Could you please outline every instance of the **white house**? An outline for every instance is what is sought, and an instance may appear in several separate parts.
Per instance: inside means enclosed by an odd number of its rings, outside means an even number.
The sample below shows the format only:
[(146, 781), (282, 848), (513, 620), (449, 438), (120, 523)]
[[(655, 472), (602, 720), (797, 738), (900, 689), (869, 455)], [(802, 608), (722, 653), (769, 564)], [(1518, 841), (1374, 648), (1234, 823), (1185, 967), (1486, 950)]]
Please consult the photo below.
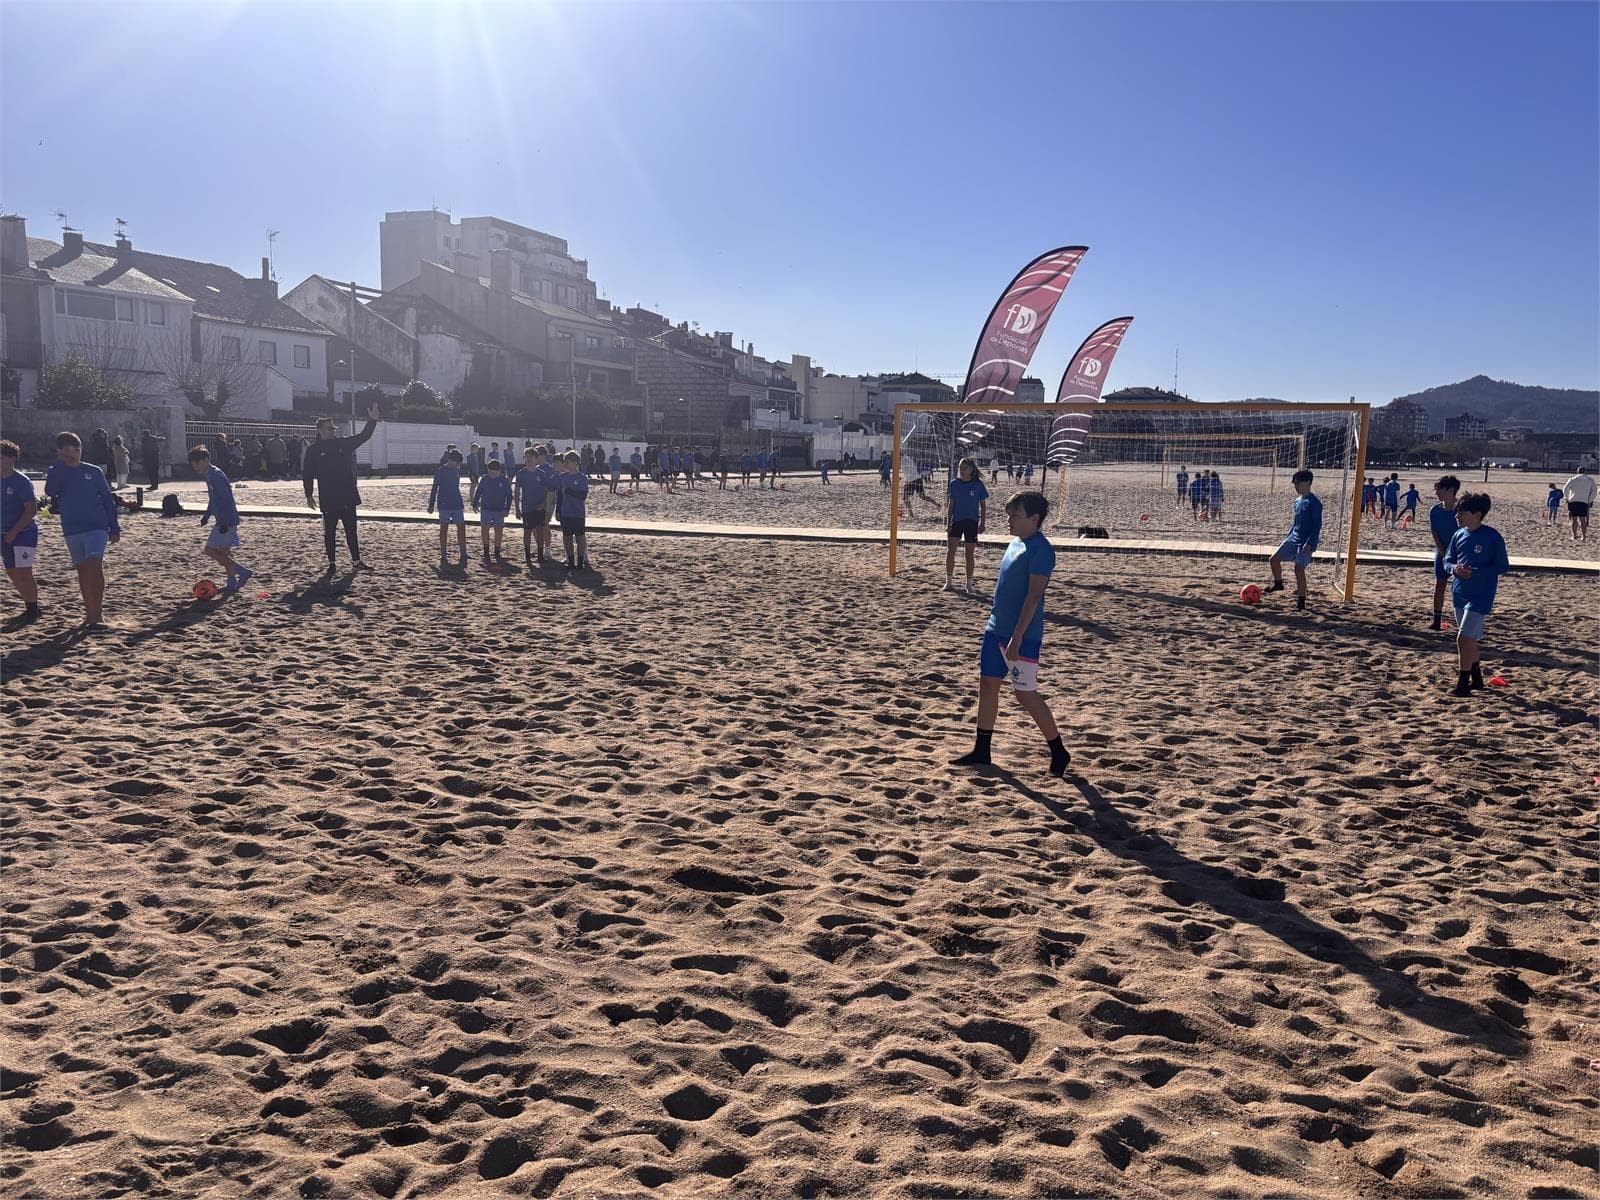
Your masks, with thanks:
[(119, 237), (114, 247), (89, 246), (93, 251), (110, 254), (192, 301), (192, 318), (188, 331), (191, 360), (213, 368), (238, 363), (238, 368), (227, 372), (235, 394), (227, 415), (243, 419), (269, 420), (274, 410), (291, 410), (295, 396), (327, 398), (329, 332), (279, 299), (276, 281), (270, 278), (268, 259), (261, 259), (261, 276), (251, 279), (223, 265), (136, 250), (126, 237)]
[(28, 406), (36, 393), (43, 364), (77, 354), (128, 385), (146, 403), (170, 403), (173, 397), (173, 370), (183, 357), (193, 314), (193, 302), (187, 295), (129, 262), (83, 241), (81, 233), (65, 229), (62, 243), (27, 236), (25, 219), (19, 216), (0, 217), (0, 356), (17, 375), (17, 404)]

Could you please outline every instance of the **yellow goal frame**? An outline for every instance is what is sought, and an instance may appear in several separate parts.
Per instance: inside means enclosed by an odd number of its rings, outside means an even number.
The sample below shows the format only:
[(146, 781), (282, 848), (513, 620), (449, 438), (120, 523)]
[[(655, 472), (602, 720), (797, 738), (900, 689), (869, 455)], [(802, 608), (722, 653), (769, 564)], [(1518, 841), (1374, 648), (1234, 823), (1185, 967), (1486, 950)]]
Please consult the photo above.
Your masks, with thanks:
[[(1262, 412), (1283, 416), (1304, 413), (1344, 413), (1356, 417), (1356, 440), (1351, 466), (1353, 474), (1343, 585), (1343, 602), (1353, 603), (1362, 508), (1360, 487), (1367, 470), (1371, 406), (1365, 403), (1284, 403), (1270, 404), (1246, 402), (1190, 403), (1168, 402), (1136, 403), (1101, 402), (1091, 405), (1024, 403), (971, 404), (958, 402), (896, 402), (894, 406), (892, 472), (889, 496), (889, 574), (892, 578), (897, 572), (901, 491), (901, 448), (904, 443), (904, 417), (906, 413), (948, 412), (957, 413), (1014, 412), (1039, 415), (1050, 409), (1092, 414), (1112, 412), (1136, 414), (1169, 413), (1185, 414)], [(1304, 435), (1289, 434), (1272, 440), (1300, 436), (1300, 465), (1304, 465)], [(1220, 435), (1230, 442), (1257, 435)], [(1167, 436), (1128, 434), (1126, 438)], [(1174, 434), (1171, 440), (1179, 440), (1191, 435)], [(1218, 434), (1196, 435), (1215, 440)]]

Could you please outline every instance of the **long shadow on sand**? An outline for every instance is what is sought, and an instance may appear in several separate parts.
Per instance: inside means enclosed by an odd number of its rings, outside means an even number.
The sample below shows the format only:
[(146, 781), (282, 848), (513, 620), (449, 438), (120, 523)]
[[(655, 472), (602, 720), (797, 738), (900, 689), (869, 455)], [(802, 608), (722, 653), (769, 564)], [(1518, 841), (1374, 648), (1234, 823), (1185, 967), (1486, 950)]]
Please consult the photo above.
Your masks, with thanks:
[(547, 567), (529, 572), (530, 581), (539, 583), (550, 589), (573, 588), (589, 592), (598, 597), (614, 595), (616, 590), (606, 583), (604, 575), (592, 568), (569, 572), (559, 567), (553, 568)]
[(1159, 835), (1134, 827), (1092, 784), (1075, 774), (1067, 777), (1090, 807), (1090, 812), (1076, 811), (1032, 787), (1002, 767), (991, 770), (1017, 792), (1052, 813), (1062, 823), (1094, 839), (1108, 853), (1137, 864), (1171, 886), (1168, 893), (1181, 903), (1200, 903), (1244, 923), (1254, 925), (1311, 959), (1339, 965), (1363, 978), (1376, 992), (1379, 1005), (1514, 1059), (1527, 1055), (1527, 1044), (1494, 1015), (1457, 1000), (1425, 993), (1412, 979), (1373, 960), (1341, 932), (1317, 923), (1283, 898), (1283, 886), (1278, 881), (1240, 875), (1228, 869), (1191, 860)]
[(81, 644), (93, 637), (94, 632), (81, 625), (76, 625), (31, 646), (7, 654), (0, 658), (0, 687), (33, 672), (57, 665)]
[[(1102, 592), (1161, 603), (1198, 612), (1291, 628), (1305, 628), (1308, 624), (1330, 627), (1350, 636), (1397, 647), (1453, 652), (1454, 637), (1422, 628), (1410, 628), (1390, 622), (1361, 620), (1330, 607), (1317, 607), (1308, 612), (1280, 611), (1263, 607), (1246, 607), (1241, 603), (1218, 601), (1111, 584), (1075, 582), (1063, 585), (1071, 589)], [(1511, 648), (1490, 647), (1490, 656), (1495, 662), (1592, 672), (1596, 661), (1594, 654), (1560, 647), (1531, 653)], [(1557, 657), (1569, 653), (1571, 658)]]
[(154, 625), (129, 633), (126, 638), (128, 643), (137, 644), (163, 634), (185, 629), (209, 619), (223, 607), (223, 602), (192, 600), (180, 603), (164, 618)]
[[(322, 575), (294, 590), (284, 593), (281, 598), (291, 611), (306, 615), (319, 606), (336, 608), (344, 606), (357, 572), (353, 569), (336, 576)], [(359, 613), (359, 606), (351, 605), (352, 609)]]

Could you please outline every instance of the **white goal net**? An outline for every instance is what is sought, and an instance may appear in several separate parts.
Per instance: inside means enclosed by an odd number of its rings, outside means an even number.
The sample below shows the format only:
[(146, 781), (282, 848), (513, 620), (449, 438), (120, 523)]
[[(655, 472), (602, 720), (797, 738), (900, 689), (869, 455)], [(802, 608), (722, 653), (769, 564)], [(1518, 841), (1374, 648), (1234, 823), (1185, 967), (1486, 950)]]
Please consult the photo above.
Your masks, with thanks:
[[(1317, 575), (1342, 589), (1361, 458), (1362, 405), (1352, 405), (1160, 403), (1014, 404), (967, 411), (958, 405), (906, 404), (897, 406), (899, 486), (891, 529), (896, 544), (891, 559), (904, 553), (901, 532), (941, 529), (948, 484), (964, 458), (971, 458), (991, 494), (991, 513), (1015, 490), (1039, 490), (1051, 501), (1046, 527), (1053, 540), (1093, 539), (1270, 548), (1279, 544), (1291, 526), (1295, 471), (1309, 468), (1324, 511)], [(992, 520), (993, 534), (1004, 528)]]

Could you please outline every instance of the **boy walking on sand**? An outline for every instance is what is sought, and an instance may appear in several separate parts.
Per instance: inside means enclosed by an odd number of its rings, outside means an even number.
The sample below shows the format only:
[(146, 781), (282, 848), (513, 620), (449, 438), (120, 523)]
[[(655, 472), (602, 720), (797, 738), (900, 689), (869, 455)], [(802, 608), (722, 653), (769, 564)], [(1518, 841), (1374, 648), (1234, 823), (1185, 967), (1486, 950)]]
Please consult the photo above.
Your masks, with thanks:
[(1444, 564), (1445, 553), (1458, 528), (1455, 513), (1455, 508), (1460, 487), (1460, 480), (1451, 474), (1440, 478), (1435, 485), (1436, 504), (1430, 509), (1429, 519), (1430, 533), (1435, 545), (1434, 570), (1435, 583), (1433, 597), (1431, 629), (1438, 632), (1442, 627), (1442, 611), (1446, 585), (1450, 576)]
[(26, 607), (19, 623), (31, 624), (43, 615), (38, 600), (38, 588), (32, 572), (37, 554), (39, 533), (35, 518), (38, 507), (32, 482), (16, 468), (21, 448), (12, 440), (0, 441), (0, 531), (3, 535), (0, 551), (6, 573)]
[(1287, 558), (1293, 563), (1296, 582), (1296, 608), (1303, 611), (1306, 606), (1307, 586), (1306, 571), (1319, 544), (1322, 522), (1322, 506), (1319, 498), (1312, 494), (1313, 472), (1307, 469), (1297, 470), (1292, 479), (1297, 495), (1294, 507), (1291, 529), (1285, 540), (1269, 559), (1273, 579), (1265, 592), (1283, 591), (1282, 562)]
[(1005, 509), (1013, 538), (1000, 564), (991, 613), (984, 630), (981, 650), (976, 742), (972, 751), (951, 761), (954, 766), (982, 766), (990, 764), (991, 743), (1002, 685), (1009, 680), (1018, 701), (1034, 720), (1044, 738), (1049, 751), (1051, 774), (1063, 777), (1070, 760), (1049, 706), (1038, 693), (1037, 672), (1042, 643), (1045, 593), (1055, 562), (1055, 552), (1040, 528), (1048, 510), (1048, 500), (1039, 492), (1018, 492), (1007, 501)]
[(436, 472), (427, 507), (428, 513), (432, 514), (437, 506), (439, 517), (439, 549), (441, 570), (448, 567), (448, 551), (449, 529), (452, 524), (456, 527), (460, 567), (465, 568), (468, 560), (464, 522), (464, 508), (460, 491), (462, 456), (458, 450), (452, 449), (447, 452), (446, 461)]
[(1510, 569), (1505, 543), (1499, 532), (1483, 523), (1492, 503), (1488, 495), (1467, 493), (1456, 503), (1456, 517), (1460, 527), (1453, 536), (1445, 553), (1445, 566), (1451, 577), (1452, 600), (1458, 632), (1458, 680), (1450, 694), (1462, 697), (1484, 687), (1480, 662), (1480, 651), (1485, 619), (1492, 609), (1499, 577)]
[(76, 571), (85, 608), (85, 628), (102, 626), (105, 585), (103, 559), (108, 546), (121, 540), (116, 501), (100, 467), (82, 462), (82, 442), (76, 434), (64, 431), (57, 436), (59, 460), (48, 469), (44, 487), (45, 495), (60, 518), (63, 536)]
[(232, 557), (232, 551), (240, 546), (239, 529), (240, 520), (230, 481), (226, 473), (212, 463), (209, 450), (200, 444), (189, 451), (188, 460), (193, 470), (206, 481), (209, 504), (199, 520), (202, 527), (214, 518), (215, 524), (207, 539), (203, 553), (224, 568), (227, 579), (222, 591), (226, 594), (236, 594), (254, 574)]

